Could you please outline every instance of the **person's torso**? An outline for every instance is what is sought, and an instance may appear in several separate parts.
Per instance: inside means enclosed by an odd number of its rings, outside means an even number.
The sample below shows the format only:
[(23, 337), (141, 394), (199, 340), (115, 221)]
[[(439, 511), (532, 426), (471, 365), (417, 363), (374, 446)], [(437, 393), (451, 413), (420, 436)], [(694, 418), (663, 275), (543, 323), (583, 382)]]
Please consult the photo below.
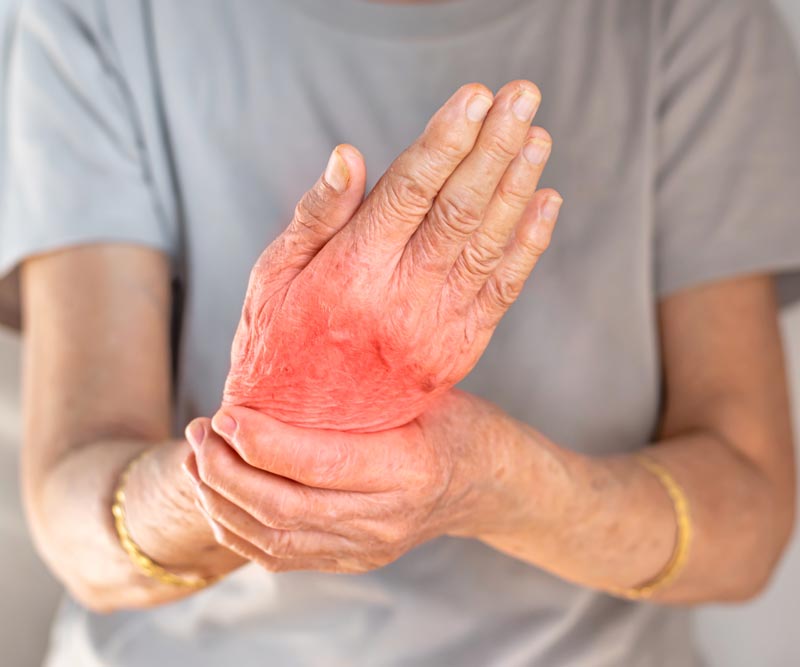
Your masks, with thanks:
[[(430, 115), (462, 84), (477, 80), (494, 89), (517, 77), (536, 81), (544, 95), (537, 121), (554, 135), (554, 151), (543, 181), (561, 191), (566, 202), (552, 244), (464, 386), (568, 447), (599, 454), (638, 448), (652, 438), (658, 416), (660, 384), (653, 279), (654, 96), (656, 1), (520, 0), (467, 0), (402, 7), (361, 2), (314, 0), (196, 0), (189, 11), (184, 3), (107, 3), (111, 35), (117, 42), (141, 126), (156, 191), (180, 226), (182, 256), (176, 268), (184, 290), (178, 365), (176, 427), (199, 415), (210, 415), (218, 406), (250, 268), (264, 247), (287, 226), (297, 200), (315, 182), (335, 144), (351, 142), (365, 154), (371, 186), (393, 159), (421, 132)], [(573, 586), (472, 541), (441, 538), (420, 547), (386, 568), (357, 577), (303, 573), (272, 575), (252, 567), (183, 602), (153, 610), (97, 617), (72, 607), (61, 616), (52, 666), (61, 647), (91, 646), (93, 665), (325, 665), (396, 665), (689, 666), (694, 661), (684, 613), (628, 603)]]

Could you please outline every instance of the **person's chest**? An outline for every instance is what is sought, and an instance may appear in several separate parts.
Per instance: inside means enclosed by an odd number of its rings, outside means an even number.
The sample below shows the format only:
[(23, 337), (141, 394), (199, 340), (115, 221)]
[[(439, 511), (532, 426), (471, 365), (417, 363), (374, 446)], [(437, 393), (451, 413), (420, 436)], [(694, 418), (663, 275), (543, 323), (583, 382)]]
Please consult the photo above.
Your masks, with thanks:
[(658, 393), (658, 371), (652, 283), (652, 188), (655, 181), (650, 3), (561, 1), (539, 2), (461, 33), (445, 33), (424, 39), (394, 38), (332, 27), (286, 2), (199, 3), (189, 15), (172, 4), (155, 5), (154, 21), (164, 113), (183, 210), (188, 297), (185, 314), (182, 359), (187, 411), (215, 409), (227, 369), (229, 346), (238, 318), (250, 268), (263, 248), (289, 223), (296, 202), (318, 177), (332, 147), (341, 142), (353, 143), (366, 156), (370, 187), (396, 156), (422, 131), (428, 118), (457, 87), (476, 80), (496, 89), (513, 78), (530, 79), (542, 88), (544, 100), (536, 121), (554, 135), (554, 151), (543, 182), (563, 193), (566, 203), (552, 244), (520, 298), (500, 326), (488, 351), (464, 385), (560, 440), (579, 448), (616, 449), (640, 444), (654, 425)]

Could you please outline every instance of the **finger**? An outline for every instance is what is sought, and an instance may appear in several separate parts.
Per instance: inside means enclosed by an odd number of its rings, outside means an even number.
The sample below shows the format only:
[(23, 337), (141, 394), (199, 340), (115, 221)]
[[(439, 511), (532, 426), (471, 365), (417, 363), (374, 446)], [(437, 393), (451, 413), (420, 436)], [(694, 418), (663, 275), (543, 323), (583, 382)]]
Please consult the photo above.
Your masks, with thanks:
[(498, 94), (471, 153), (461, 162), (434, 201), (430, 212), (411, 240), (401, 262), (407, 262), (415, 273), (425, 269), (447, 275), (470, 235), (482, 224), (488, 207), (503, 176), (511, 163), (520, 152), (541, 99), (541, 94), (535, 85), (527, 81), (514, 81), (503, 87)]
[(505, 253), (494, 273), (488, 279), (477, 295), (474, 306), (478, 320), (484, 327), (493, 328), (520, 294), (525, 282), (541, 256), (549, 245), (563, 199), (555, 190), (546, 189), (537, 192), (527, 208), (512, 240), (506, 249)]
[(398, 157), (379, 181), (364, 203), (362, 226), (355, 231), (369, 239), (375, 239), (401, 250), (426, 215), (443, 184), (472, 149), (484, 119), (492, 103), (493, 95), (485, 86), (473, 83), (461, 87), (434, 115), (417, 141)]
[(227, 441), (247, 464), (299, 482), (305, 486), (356, 492), (375, 492), (392, 490), (398, 470), (406, 471), (404, 482), (413, 483), (408, 477), (414, 468), (409, 459), (415, 455), (415, 436), (419, 427), (414, 424), (376, 434), (358, 434), (336, 431), (298, 428), (273, 419), (257, 411), (237, 406), (228, 406), (215, 414), (212, 423), (213, 430)]
[(217, 543), (240, 556), (257, 564), (274, 573), (298, 570), (305, 570), (331, 572), (339, 572), (343, 571), (336, 561), (328, 559), (281, 559), (270, 556), (262, 551), (256, 546), (248, 542), (209, 517), (206, 516)]
[(290, 224), (280, 237), (260, 257), (257, 264), (258, 271), (253, 272), (260, 282), (264, 282), (264, 272), (271, 273), (278, 267), (281, 272), (296, 273), (306, 266), (334, 235), (350, 221), (363, 200), (366, 180), (366, 169), (363, 158), (358, 150), (351, 145), (341, 144), (332, 151), (324, 173), (310, 190), (306, 192), (296, 207)]
[(349, 539), (338, 534), (320, 531), (299, 530), (295, 531), (277, 530), (264, 525), (243, 509), (229, 501), (202, 482), (198, 488), (198, 495), (203, 508), (207, 515), (228, 530), (257, 547), (266, 554), (274, 558), (327, 558), (350, 557), (359, 551), (359, 547)]
[(467, 241), (448, 276), (447, 288), (461, 303), (470, 303), (500, 262), (516, 226), (536, 191), (543, 170), (551, 151), (552, 139), (546, 131), (538, 126), (530, 129), (522, 150), (513, 161), (499, 183), (487, 210), (483, 223)]
[(313, 530), (328, 531), (340, 523), (357, 517), (361, 504), (344, 492), (332, 490), (323, 491), (304, 486), (296, 482), (253, 467), (245, 463), (225, 441), (213, 432), (208, 435), (196, 454), (198, 472), (201, 481), (232, 503), (240, 507), (253, 516), (263, 525), (280, 530)]
[(184, 433), (185, 437), (193, 452), (197, 452), (198, 448), (205, 439), (207, 433), (211, 426), (211, 420), (204, 417), (193, 419), (186, 427)]

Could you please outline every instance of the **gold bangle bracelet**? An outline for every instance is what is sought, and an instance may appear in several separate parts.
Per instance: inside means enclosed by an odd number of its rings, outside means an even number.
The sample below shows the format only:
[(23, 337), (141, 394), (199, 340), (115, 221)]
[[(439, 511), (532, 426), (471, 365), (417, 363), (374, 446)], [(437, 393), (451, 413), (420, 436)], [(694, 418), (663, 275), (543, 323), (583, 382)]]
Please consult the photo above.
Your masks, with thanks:
[(120, 476), (117, 484), (111, 509), (117, 534), (121, 546), (139, 572), (147, 577), (172, 586), (196, 589), (203, 588), (215, 582), (217, 578), (205, 577), (186, 577), (169, 571), (154, 561), (144, 553), (132, 538), (128, 529), (126, 521), (125, 502), (125, 491), (129, 476), (134, 468), (151, 450), (148, 449), (134, 457), (127, 465)]
[(687, 562), (693, 531), (689, 503), (685, 493), (668, 470), (652, 458), (644, 454), (638, 454), (636, 458), (637, 462), (657, 478), (662, 485), (672, 501), (676, 522), (677, 531), (674, 550), (670, 559), (660, 573), (650, 580), (636, 587), (614, 591), (615, 594), (631, 599), (648, 599), (657, 591), (664, 588), (673, 582), (684, 568)]

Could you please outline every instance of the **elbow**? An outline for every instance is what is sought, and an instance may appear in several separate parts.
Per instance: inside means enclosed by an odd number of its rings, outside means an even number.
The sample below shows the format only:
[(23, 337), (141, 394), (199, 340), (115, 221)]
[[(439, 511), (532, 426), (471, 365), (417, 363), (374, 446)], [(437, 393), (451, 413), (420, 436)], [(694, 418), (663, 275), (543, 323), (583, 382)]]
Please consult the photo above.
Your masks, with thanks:
[(120, 588), (103, 587), (83, 582), (65, 582), (65, 586), (73, 599), (88, 610), (97, 614), (108, 615), (116, 612), (140, 610), (159, 606), (170, 600), (162, 599), (147, 588), (120, 587)]
[(101, 614), (106, 615), (123, 609), (115, 605), (108, 595), (94, 587), (82, 583), (70, 582), (64, 582), (66, 588), (70, 596), (83, 607), (96, 614)]
[(760, 597), (769, 587), (775, 569), (763, 568), (765, 569), (749, 573), (747, 577), (742, 579), (737, 586), (729, 591), (727, 595), (723, 596), (720, 602), (734, 604), (743, 604), (751, 602)]
[(792, 497), (772, 503), (767, 517), (762, 523), (763, 531), (759, 546), (751, 552), (751, 556), (743, 566), (743, 575), (738, 586), (726, 597), (725, 602), (741, 603), (752, 602), (768, 590), (779, 567), (780, 562), (790, 543), (795, 529), (796, 511), (793, 494)]

